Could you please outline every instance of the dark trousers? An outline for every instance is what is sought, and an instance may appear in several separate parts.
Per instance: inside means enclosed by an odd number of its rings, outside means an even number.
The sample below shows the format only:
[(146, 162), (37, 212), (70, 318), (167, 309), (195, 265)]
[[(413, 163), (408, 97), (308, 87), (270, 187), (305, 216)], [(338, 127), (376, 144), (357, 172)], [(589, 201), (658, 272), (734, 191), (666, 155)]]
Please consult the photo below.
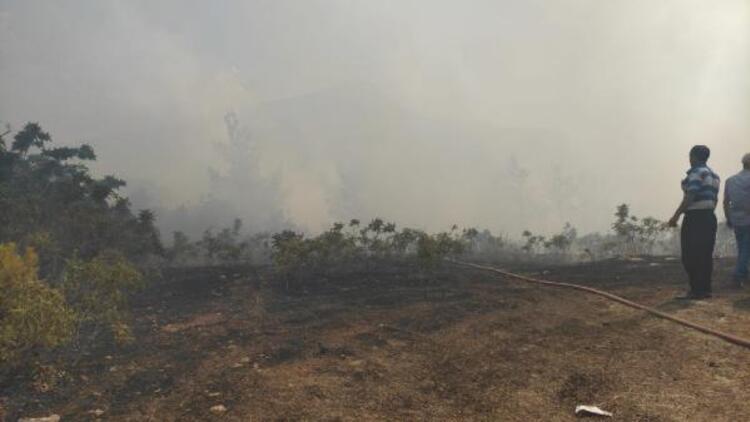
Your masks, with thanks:
[(713, 254), (716, 240), (717, 226), (717, 220), (713, 210), (693, 210), (685, 213), (681, 231), (682, 262), (689, 278), (691, 293), (696, 294), (711, 294), (711, 281), (713, 269)]
[(736, 226), (735, 231), (738, 253), (737, 264), (734, 276), (735, 281), (740, 282), (747, 282), (749, 277), (748, 266), (750, 263), (750, 225), (748, 226)]

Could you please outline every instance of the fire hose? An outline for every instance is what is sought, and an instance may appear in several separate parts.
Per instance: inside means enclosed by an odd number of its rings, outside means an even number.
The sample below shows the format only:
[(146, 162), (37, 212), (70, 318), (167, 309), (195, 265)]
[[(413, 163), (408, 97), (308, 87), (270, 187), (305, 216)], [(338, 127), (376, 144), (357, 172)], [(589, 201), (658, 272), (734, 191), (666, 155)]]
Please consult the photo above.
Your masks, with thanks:
[(489, 266), (480, 265), (461, 261), (451, 260), (452, 263), (502, 275), (506, 277), (530, 283), (541, 285), (571, 289), (585, 292), (596, 295), (632, 308), (644, 311), (655, 316), (720, 339), (739, 346), (750, 349), (750, 340), (704, 326), (655, 309), (607, 292), (590, 287), (571, 283), (550, 281), (517, 274)]

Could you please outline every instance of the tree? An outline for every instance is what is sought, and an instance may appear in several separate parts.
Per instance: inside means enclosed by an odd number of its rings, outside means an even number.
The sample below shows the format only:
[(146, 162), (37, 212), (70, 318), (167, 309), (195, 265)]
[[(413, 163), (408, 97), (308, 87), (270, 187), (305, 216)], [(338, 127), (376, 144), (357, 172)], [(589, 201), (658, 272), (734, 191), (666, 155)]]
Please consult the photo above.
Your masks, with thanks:
[(94, 149), (86, 144), (75, 147), (55, 147), (51, 136), (37, 123), (27, 123), (23, 129), (15, 134), (9, 148), (4, 138), (0, 144), (0, 234), (0, 242), (17, 242), (22, 245), (37, 247), (41, 257), (40, 268), (42, 275), (58, 276), (62, 270), (61, 263), (75, 253), (82, 259), (90, 259), (107, 249), (118, 250), (131, 260), (138, 260), (149, 255), (162, 253), (161, 243), (154, 223), (156, 218), (152, 212), (145, 210), (136, 215), (131, 211), (129, 201), (118, 193), (126, 182), (112, 175), (99, 178), (92, 176), (87, 164), (97, 159)]
[(570, 223), (566, 223), (561, 233), (554, 235), (549, 241), (545, 242), (545, 247), (548, 249), (553, 249), (563, 254), (567, 253), (567, 252), (573, 244), (577, 238), (577, 231)]

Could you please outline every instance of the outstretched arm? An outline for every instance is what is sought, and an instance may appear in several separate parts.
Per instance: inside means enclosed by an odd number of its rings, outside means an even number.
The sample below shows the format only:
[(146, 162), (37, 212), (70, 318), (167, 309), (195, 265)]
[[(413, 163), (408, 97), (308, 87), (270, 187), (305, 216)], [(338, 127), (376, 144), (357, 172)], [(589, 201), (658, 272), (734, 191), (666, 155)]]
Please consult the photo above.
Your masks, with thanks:
[(679, 221), (680, 217), (687, 209), (689, 205), (693, 202), (694, 198), (694, 193), (688, 192), (684, 194), (683, 199), (672, 217), (667, 224), (671, 227), (676, 227)]

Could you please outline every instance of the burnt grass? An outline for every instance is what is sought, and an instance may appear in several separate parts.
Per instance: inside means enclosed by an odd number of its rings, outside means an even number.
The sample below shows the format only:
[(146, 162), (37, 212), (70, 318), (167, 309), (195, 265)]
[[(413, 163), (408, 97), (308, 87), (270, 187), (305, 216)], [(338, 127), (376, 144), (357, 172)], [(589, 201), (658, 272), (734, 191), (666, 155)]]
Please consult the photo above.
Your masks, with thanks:
[[(104, 346), (57, 364), (51, 375), (18, 375), (0, 382), (0, 415), (10, 422), (28, 416), (62, 415), (64, 421), (109, 420), (135, 421), (274, 420), (573, 420), (576, 404), (596, 405), (615, 413), (615, 421), (741, 420), (750, 413), (750, 352), (583, 293), (528, 285), (486, 273), (448, 265), (428, 275), (404, 266), (326, 275), (304, 283), (292, 283), (290, 290), (268, 268), (216, 267), (171, 269), (132, 300), (135, 343), (124, 347)], [(685, 280), (678, 262), (664, 257), (559, 266), (508, 268), (544, 278), (595, 286), (732, 333), (750, 337), (750, 293), (726, 289), (720, 281), (728, 276), (730, 261), (718, 262), (716, 299), (707, 303), (683, 303), (672, 299), (684, 289)], [(227, 412), (211, 412), (212, 405), (225, 405)]]

